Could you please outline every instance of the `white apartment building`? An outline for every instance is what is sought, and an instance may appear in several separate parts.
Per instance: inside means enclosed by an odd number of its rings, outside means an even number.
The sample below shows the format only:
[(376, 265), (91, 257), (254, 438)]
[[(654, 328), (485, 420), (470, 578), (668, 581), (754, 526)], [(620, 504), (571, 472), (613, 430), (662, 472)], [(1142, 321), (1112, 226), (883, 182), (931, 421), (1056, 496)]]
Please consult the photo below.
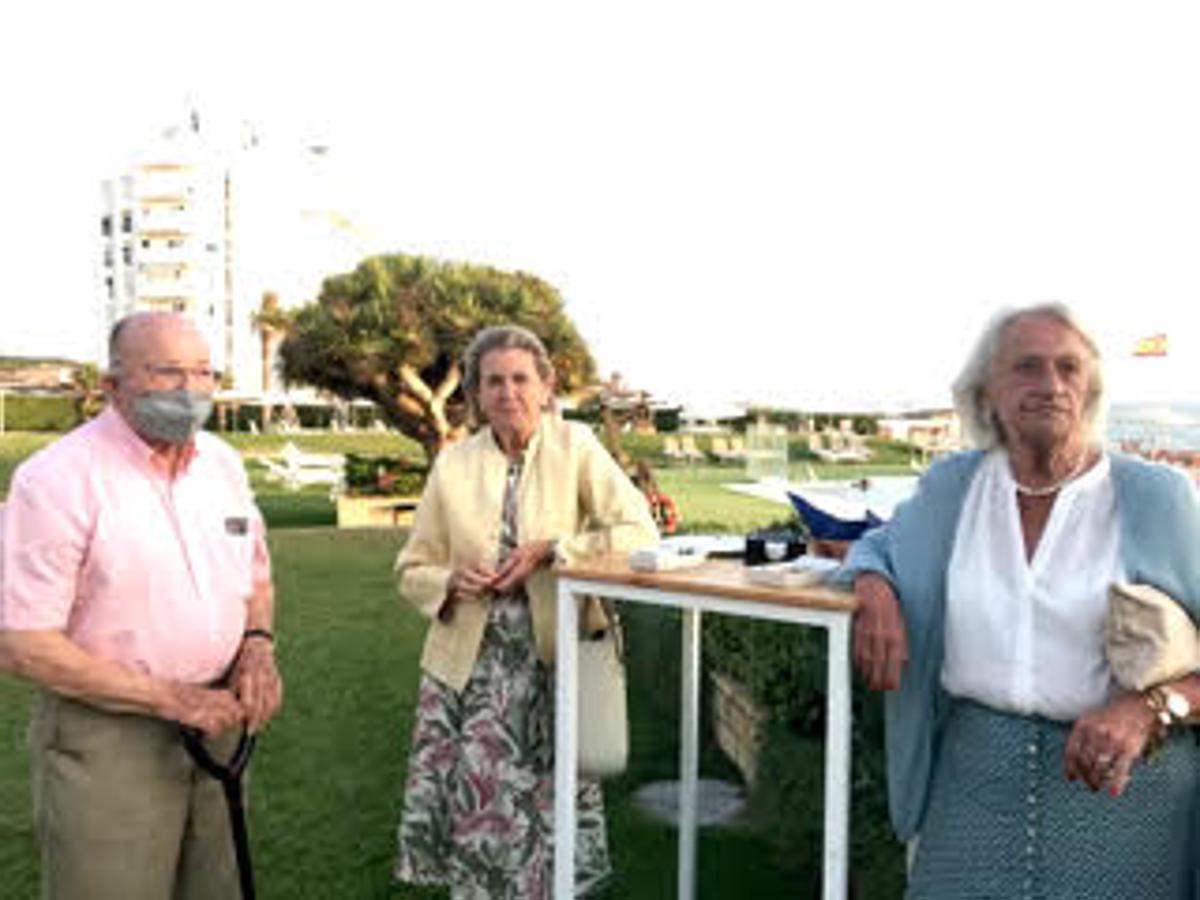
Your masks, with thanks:
[(322, 146), (272, 146), (247, 125), (221, 131), (193, 112), (186, 122), (167, 129), (138, 150), (124, 171), (103, 183), (100, 231), (99, 302), (102, 310), (99, 360), (107, 364), (107, 334), (117, 319), (136, 310), (173, 310), (191, 315), (209, 340), (215, 366), (223, 373), (225, 390), (238, 395), (258, 397), (279, 391), (274, 358), (264, 367), (262, 337), (253, 322), (266, 291), (275, 293), (284, 309), (314, 299), (325, 276), (352, 268), (369, 250), (346, 216), (333, 211), (326, 173), (328, 149)]

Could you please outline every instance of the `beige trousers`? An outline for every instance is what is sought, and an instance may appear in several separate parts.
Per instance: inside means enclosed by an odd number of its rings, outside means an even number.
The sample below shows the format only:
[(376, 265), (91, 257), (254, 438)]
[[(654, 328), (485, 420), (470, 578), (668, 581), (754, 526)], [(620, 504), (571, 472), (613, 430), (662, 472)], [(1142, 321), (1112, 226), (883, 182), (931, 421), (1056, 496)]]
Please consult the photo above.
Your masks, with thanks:
[[(36, 700), (29, 734), (35, 830), (41, 847), (42, 900), (236, 900), (240, 895), (225, 798), (218, 782), (196, 767), (184, 749), (176, 725), (149, 717), (109, 713), (43, 690)], [(212, 750), (226, 756), (237, 735), (221, 737)]]

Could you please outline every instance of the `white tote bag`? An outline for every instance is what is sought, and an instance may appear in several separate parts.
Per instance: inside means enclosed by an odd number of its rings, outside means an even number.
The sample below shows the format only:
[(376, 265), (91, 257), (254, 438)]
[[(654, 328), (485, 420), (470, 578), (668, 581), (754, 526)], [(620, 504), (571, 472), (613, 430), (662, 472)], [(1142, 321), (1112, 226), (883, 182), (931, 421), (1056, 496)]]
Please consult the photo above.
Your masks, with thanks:
[(594, 779), (621, 774), (626, 768), (628, 757), (628, 730), (626, 680), (619, 625), (610, 613), (608, 627), (601, 636), (582, 635), (578, 645), (578, 684), (577, 707), (578, 772), (581, 776)]

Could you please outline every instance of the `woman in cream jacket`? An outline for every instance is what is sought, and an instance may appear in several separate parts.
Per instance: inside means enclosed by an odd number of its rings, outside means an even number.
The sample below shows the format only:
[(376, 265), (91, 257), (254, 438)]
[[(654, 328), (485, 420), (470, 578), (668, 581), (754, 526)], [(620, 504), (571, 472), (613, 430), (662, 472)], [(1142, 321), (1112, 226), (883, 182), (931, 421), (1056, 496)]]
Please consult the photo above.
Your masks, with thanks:
[[(549, 412), (554, 376), (546, 350), (532, 333), (511, 326), (481, 331), (466, 353), (464, 387), (474, 418), (483, 426), (470, 438), (441, 452), (433, 468), (408, 539), (394, 567), (402, 595), (431, 620), (421, 662), (421, 684), (400, 826), (395, 878), (412, 883), (449, 885), (453, 898), (549, 897), (552, 870), (553, 796), (552, 668), (555, 634), (555, 587), (550, 565), (600, 553), (625, 551), (657, 540), (645, 500), (586, 426), (564, 422)], [(599, 783), (580, 783), (576, 889), (584, 895), (610, 874)], [(605, 625), (599, 609), (584, 610), (585, 628)]]

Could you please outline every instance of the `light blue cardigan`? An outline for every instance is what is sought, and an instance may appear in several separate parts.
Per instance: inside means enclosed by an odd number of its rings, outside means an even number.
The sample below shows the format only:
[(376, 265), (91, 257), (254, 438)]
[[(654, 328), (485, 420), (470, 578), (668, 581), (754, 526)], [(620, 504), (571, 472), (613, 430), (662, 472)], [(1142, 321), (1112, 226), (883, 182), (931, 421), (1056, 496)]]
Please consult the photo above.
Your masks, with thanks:
[[(886, 738), (889, 804), (893, 827), (899, 839), (908, 840), (919, 831), (925, 812), (934, 750), (948, 702), (939, 682), (943, 663), (946, 574), (965, 494), (984, 454), (970, 450), (936, 462), (922, 478), (915, 496), (898, 507), (888, 524), (868, 533), (853, 546), (842, 576), (848, 583), (861, 572), (877, 572), (888, 579), (900, 599), (908, 637), (909, 659), (903, 671), (900, 688), (886, 695)], [(1152, 584), (1180, 601), (1200, 624), (1200, 506), (1188, 477), (1177, 470), (1115, 453), (1111, 458), (1123, 562), (1131, 582)]]

